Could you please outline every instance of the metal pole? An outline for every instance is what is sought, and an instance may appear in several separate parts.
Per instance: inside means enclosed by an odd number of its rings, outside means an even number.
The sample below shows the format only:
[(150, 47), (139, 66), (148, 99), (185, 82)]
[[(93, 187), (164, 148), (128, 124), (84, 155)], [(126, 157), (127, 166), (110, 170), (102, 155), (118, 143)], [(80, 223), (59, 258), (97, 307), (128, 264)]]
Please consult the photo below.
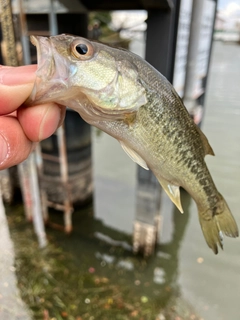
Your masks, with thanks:
[(40, 143), (38, 143), (35, 149), (35, 158), (38, 175), (38, 177), (40, 181), (39, 186), (41, 198), (42, 212), (43, 219), (46, 223), (48, 220), (48, 211), (47, 196), (45, 188), (44, 189), (41, 185), (43, 176), (43, 161), (41, 153), (41, 147)]
[(0, 188), (2, 191), (2, 196), (4, 200), (8, 203), (12, 203), (11, 202), (13, 199), (13, 186), (11, 182), (11, 180), (10, 173), (8, 169), (6, 169), (0, 171)]
[(64, 208), (64, 217), (65, 231), (69, 234), (72, 230), (72, 222), (71, 217), (73, 209), (71, 202), (70, 195), (68, 179), (68, 165), (67, 156), (66, 143), (65, 132), (64, 123), (57, 131), (57, 136), (59, 155), (60, 169), (60, 173), (62, 185), (65, 191)]
[(28, 30), (27, 25), (25, 11), (24, 13), (23, 7), (22, 0), (19, 0), (18, 5), (19, 3), (19, 14), (21, 30), (21, 40), (23, 52), (23, 61), (25, 65), (30, 64), (31, 64), (30, 49), (28, 37)]
[(49, 21), (50, 31), (50, 35), (52, 35), (53, 36), (58, 34), (58, 29), (57, 16), (55, 11), (55, 7), (54, 6), (55, 0), (50, 0), (50, 6)]
[(23, 192), (25, 214), (28, 221), (33, 221), (34, 229), (37, 236), (40, 248), (44, 248), (47, 244), (47, 240), (43, 221), (42, 206), (41, 204), (38, 180), (36, 165), (35, 156), (34, 152), (32, 152), (28, 159), (19, 165), (18, 164), (18, 169), (21, 186), (22, 194)]
[(17, 166), (20, 183), (21, 190), (23, 198), (24, 206), (24, 210), (26, 218), (28, 221), (32, 221), (33, 210), (32, 195), (31, 196), (32, 191), (30, 185), (29, 163), (29, 162), (26, 160)]
[(199, 47), (199, 42), (201, 29), (202, 19), (204, 4), (205, 0), (193, 0), (192, 11), (192, 17), (191, 22), (189, 42), (188, 53), (188, 57), (186, 69), (185, 89), (184, 92), (184, 101), (186, 108), (190, 111), (194, 108), (196, 101), (194, 98), (194, 89), (196, 84), (197, 64), (198, 51)]

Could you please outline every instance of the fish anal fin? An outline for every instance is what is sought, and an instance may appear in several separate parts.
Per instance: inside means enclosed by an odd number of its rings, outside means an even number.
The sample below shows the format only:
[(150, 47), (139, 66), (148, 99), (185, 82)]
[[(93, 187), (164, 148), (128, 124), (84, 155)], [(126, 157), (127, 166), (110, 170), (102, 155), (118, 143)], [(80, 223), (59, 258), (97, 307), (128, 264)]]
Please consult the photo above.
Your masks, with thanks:
[(200, 134), (201, 139), (203, 143), (205, 154), (206, 156), (207, 154), (210, 155), (214, 156), (215, 155), (213, 150), (209, 143), (208, 139), (207, 138), (203, 132), (202, 132), (200, 128), (197, 127)]
[(124, 142), (120, 141), (119, 141), (121, 146), (122, 146), (123, 149), (131, 159), (142, 167), (147, 170), (149, 170), (149, 169), (145, 161), (146, 160), (143, 160), (141, 156), (125, 144)]
[(158, 180), (161, 185), (169, 197), (172, 202), (174, 203), (181, 213), (183, 213), (183, 211), (181, 203), (180, 194), (180, 190), (179, 186), (176, 186), (170, 183), (166, 180), (162, 178), (158, 178)]

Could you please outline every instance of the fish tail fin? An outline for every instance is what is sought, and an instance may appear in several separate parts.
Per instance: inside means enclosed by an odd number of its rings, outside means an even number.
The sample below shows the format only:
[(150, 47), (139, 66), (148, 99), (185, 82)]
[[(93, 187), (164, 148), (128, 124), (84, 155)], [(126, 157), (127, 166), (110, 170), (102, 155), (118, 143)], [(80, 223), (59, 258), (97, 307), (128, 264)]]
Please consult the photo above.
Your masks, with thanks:
[(218, 244), (223, 250), (223, 234), (229, 237), (238, 237), (239, 234), (237, 225), (235, 220), (224, 198), (219, 193), (219, 201), (212, 211), (212, 209), (208, 209), (207, 212), (199, 210), (199, 219), (203, 234), (208, 245), (213, 251), (216, 255), (218, 252)]

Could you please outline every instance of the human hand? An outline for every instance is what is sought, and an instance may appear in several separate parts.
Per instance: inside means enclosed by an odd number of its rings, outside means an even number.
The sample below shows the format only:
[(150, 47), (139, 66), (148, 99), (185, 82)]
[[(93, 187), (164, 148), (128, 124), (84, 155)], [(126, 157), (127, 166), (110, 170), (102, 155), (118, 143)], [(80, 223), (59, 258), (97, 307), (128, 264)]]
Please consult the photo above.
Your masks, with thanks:
[(48, 103), (31, 107), (24, 107), (23, 104), (29, 96), (32, 90), (35, 78), (36, 65), (28, 65), (30, 66), (12, 67), (0, 66), (0, 170), (8, 168), (21, 162), (26, 159), (33, 149), (35, 143), (47, 138), (60, 126), (63, 121), (65, 113), (65, 108), (54, 103)]

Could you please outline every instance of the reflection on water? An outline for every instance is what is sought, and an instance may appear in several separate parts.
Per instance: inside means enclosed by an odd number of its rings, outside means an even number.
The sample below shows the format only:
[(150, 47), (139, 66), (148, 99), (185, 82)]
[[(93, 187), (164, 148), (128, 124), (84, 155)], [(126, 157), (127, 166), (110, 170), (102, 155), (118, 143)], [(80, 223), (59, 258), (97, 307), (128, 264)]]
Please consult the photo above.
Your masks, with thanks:
[[(104, 312), (98, 315), (96, 319), (129, 319), (124, 313), (140, 315), (138, 319), (166, 319), (175, 320), (175, 316), (179, 316), (181, 320), (194, 319), (198, 319), (193, 310), (181, 297), (181, 290), (178, 284), (178, 265), (179, 251), (189, 217), (188, 209), (190, 201), (189, 196), (183, 191), (183, 203), (185, 210), (185, 214), (181, 215), (178, 210), (174, 208), (173, 215), (173, 220), (174, 230), (171, 242), (162, 245), (158, 244), (156, 248), (156, 254), (146, 261), (141, 256), (137, 256), (132, 253), (132, 240), (130, 235), (105, 225), (100, 219), (94, 217), (93, 213), (93, 209), (91, 205), (85, 209), (75, 211), (73, 218), (74, 232), (69, 236), (65, 236), (62, 232), (51, 229), (47, 230), (50, 240), (50, 242), (62, 250), (62, 254), (70, 255), (79, 274), (76, 274), (77, 281), (87, 272), (95, 277), (94, 279), (100, 279), (98, 284), (104, 281), (115, 288), (107, 294), (107, 300), (111, 299), (113, 305), (117, 300), (113, 294), (120, 297), (125, 301), (124, 307), (116, 310), (112, 315), (113, 318), (105, 317)], [(91, 287), (91, 294), (87, 291), (89, 295), (83, 295), (84, 299), (94, 300), (99, 296), (101, 301), (103, 295), (99, 295), (99, 288), (93, 287), (91, 279), (89, 284), (84, 287), (84, 291)], [(52, 212), (51, 217), (52, 222), (60, 224), (62, 219), (61, 214)], [(68, 274), (65, 275), (64, 282), (69, 285), (68, 290), (75, 290), (71, 286), (71, 282)], [(65, 268), (71, 269), (71, 261), (65, 261)], [(93, 317), (98, 314), (92, 310), (90, 312)], [(129, 310), (125, 310), (125, 304), (131, 306)], [(83, 314), (81, 319), (91, 319)], [(82, 287), (79, 293), (80, 297), (83, 291)], [(44, 293), (41, 297), (37, 299), (44, 299)], [(26, 292), (22, 292), (23, 296), (26, 296)], [(67, 305), (68, 301), (62, 301)], [(47, 269), (52, 269), (48, 265)], [(19, 228), (23, 227), (20, 223)], [(35, 258), (31, 257), (29, 258), (35, 260)]]
[[(52, 229), (47, 230), (51, 245), (45, 252), (36, 250), (36, 242), (33, 235), (31, 226), (27, 225), (22, 216), (18, 214), (18, 219), (14, 222), (17, 210), (8, 210), (10, 225), (17, 252), (18, 278), (23, 299), (30, 305), (33, 310), (38, 309), (33, 301), (42, 301), (49, 300), (45, 307), (49, 315), (53, 316), (52, 312), (59, 312), (57, 319), (65, 319), (61, 316), (65, 311), (58, 311), (63, 309), (68, 313), (79, 311), (79, 319), (90, 319), (89, 314), (95, 319), (129, 319), (133, 318), (151, 320), (199, 319), (195, 314), (192, 307), (187, 304), (181, 297), (181, 290), (178, 284), (178, 265), (179, 251), (189, 217), (188, 209), (190, 201), (189, 196), (183, 191), (183, 204), (186, 212), (183, 216), (175, 208), (173, 212), (173, 220), (174, 230), (171, 242), (156, 246), (156, 254), (147, 260), (132, 253), (132, 242), (131, 235), (117, 230), (104, 224), (100, 219), (94, 217), (92, 205), (84, 209), (76, 210), (73, 216), (74, 231), (70, 236), (66, 236), (60, 231)], [(78, 301), (79, 305), (75, 311), (69, 311), (69, 296), (77, 292), (83, 300), (82, 304)], [(53, 223), (62, 223), (62, 215), (57, 212), (51, 212), (51, 219)], [(96, 300), (96, 304), (100, 303), (98, 312), (89, 303)], [(68, 292), (62, 299), (59, 287)], [(59, 280), (60, 266), (64, 264), (64, 270)], [(39, 316), (41, 310), (38, 310), (37, 315), (34, 319), (44, 319)], [(105, 308), (112, 310), (111, 316), (106, 312)], [(75, 283), (83, 283), (76, 288)], [(123, 307), (115, 307), (120, 304), (120, 300)], [(74, 297), (72, 303), (77, 304)], [(57, 253), (52, 246), (57, 247)], [(56, 303), (56, 299), (63, 302)], [(103, 307), (103, 301), (107, 302)], [(24, 245), (29, 247), (24, 249)], [(54, 277), (54, 283), (51, 282)]]
[[(82, 221), (82, 217), (76, 212), (74, 216), (74, 225), (78, 226), (71, 237), (71, 241), (70, 245), (67, 249), (73, 251), (80, 261), (79, 257), (86, 254), (87, 248), (87, 255), (96, 258), (100, 263), (105, 263), (112, 266), (114, 271), (122, 269), (127, 271), (124, 275), (124, 279), (120, 279), (130, 286), (135, 283), (135, 289), (136, 293), (141, 292), (155, 300), (156, 304), (165, 307), (172, 295), (179, 296), (179, 289), (177, 284), (178, 266), (178, 254), (189, 217), (188, 209), (190, 202), (190, 198), (186, 192), (182, 191), (183, 196), (182, 199), (185, 210), (184, 215), (180, 214), (178, 210), (174, 208), (173, 217), (174, 231), (171, 242), (164, 245), (157, 245), (156, 250), (156, 255), (147, 260), (143, 260), (140, 256), (135, 256), (132, 254), (131, 237), (128, 235), (118, 231), (103, 224), (101, 220), (88, 217), (91, 221)], [(88, 243), (88, 245), (83, 252), (79, 244), (79, 237), (83, 235)], [(120, 281), (115, 272), (111, 274), (115, 281)], [(66, 245), (65, 240), (62, 245)], [(89, 228), (91, 225), (91, 231)]]

